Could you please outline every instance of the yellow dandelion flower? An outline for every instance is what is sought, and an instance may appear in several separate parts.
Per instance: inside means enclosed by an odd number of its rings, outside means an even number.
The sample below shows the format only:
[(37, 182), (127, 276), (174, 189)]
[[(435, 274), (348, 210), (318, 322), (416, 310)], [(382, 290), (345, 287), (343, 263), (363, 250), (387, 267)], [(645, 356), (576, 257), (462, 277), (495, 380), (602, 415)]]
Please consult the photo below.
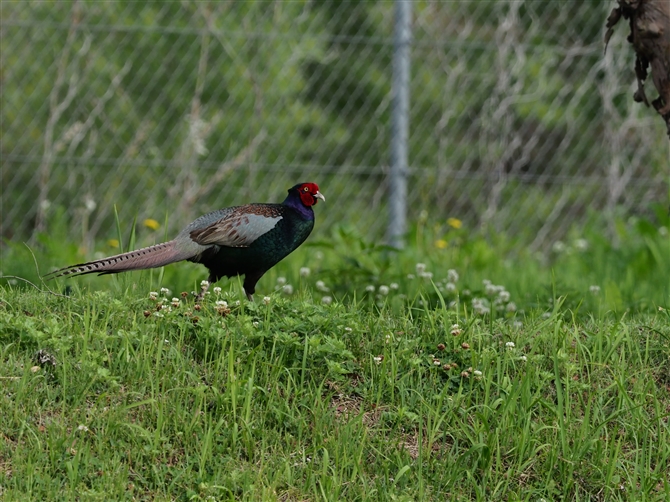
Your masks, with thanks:
[(119, 246), (119, 241), (116, 239), (109, 239), (107, 242), (108, 245), (113, 248), (118, 248)]
[(436, 240), (434, 244), (436, 248), (440, 249), (444, 249), (448, 246), (448, 242), (447, 241), (443, 239), (438, 239), (440, 240)]
[(156, 230), (160, 228), (160, 223), (154, 219), (148, 218), (143, 221), (144, 226), (153, 230)]
[(462, 228), (462, 221), (456, 218), (451, 217), (447, 219), (447, 224), (453, 228), (458, 229)]

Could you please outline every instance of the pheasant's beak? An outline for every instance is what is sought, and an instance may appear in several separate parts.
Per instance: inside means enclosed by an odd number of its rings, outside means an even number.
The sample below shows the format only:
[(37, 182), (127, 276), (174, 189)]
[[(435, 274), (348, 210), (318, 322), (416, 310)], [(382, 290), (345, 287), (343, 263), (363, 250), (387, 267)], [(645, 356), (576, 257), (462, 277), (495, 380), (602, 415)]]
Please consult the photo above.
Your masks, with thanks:
[(325, 202), (326, 198), (325, 200), (324, 194), (323, 196), (318, 190), (314, 196), (314, 197), (318, 198)]

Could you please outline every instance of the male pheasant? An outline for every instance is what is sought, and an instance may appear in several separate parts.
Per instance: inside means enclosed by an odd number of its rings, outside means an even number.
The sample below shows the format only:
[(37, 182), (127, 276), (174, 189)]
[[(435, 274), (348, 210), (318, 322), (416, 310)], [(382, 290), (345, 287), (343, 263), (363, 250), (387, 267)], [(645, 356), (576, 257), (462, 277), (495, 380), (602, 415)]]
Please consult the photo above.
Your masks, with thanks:
[(243, 286), (247, 296), (251, 301), (258, 280), (272, 267), (302, 244), (312, 231), (314, 224), (314, 213), (312, 207), (317, 203), (317, 199), (326, 200), (315, 183), (302, 183), (289, 188), (287, 198), (280, 204), (267, 204), (257, 203), (226, 208), (203, 215), (188, 225), (171, 241), (102, 259), (63, 268), (47, 275), (48, 279), (61, 276), (90, 274), (88, 273), (110, 274), (133, 270), (155, 268), (183, 260), (203, 264), (209, 271), (208, 283), (198, 295), (201, 299), (210, 284), (224, 277), (245, 275)]

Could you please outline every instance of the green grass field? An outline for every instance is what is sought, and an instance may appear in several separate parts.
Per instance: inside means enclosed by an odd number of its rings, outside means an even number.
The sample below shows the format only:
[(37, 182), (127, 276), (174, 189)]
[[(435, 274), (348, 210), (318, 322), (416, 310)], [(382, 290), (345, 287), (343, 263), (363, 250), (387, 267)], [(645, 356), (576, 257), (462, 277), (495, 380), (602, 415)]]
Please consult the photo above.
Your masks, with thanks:
[(557, 247), (550, 260), (509, 251), (513, 244), (470, 238), (462, 230), (415, 230), (409, 249), (400, 254), (369, 244), (343, 229), (292, 254), (260, 282), (254, 304), (243, 299), (238, 281), (224, 281), (196, 307), (190, 294), (205, 270), (185, 263), (158, 271), (58, 281), (42, 285), (32, 267), (63, 266), (83, 258), (45, 238), (31, 252), (19, 245), (6, 247), (2, 265), (5, 276), (16, 270), (39, 290), (18, 279), (5, 277), (0, 288), (0, 500), (512, 500), (670, 500), (670, 243), (666, 234), (633, 224), (622, 226), (628, 237), (617, 247), (594, 233)]

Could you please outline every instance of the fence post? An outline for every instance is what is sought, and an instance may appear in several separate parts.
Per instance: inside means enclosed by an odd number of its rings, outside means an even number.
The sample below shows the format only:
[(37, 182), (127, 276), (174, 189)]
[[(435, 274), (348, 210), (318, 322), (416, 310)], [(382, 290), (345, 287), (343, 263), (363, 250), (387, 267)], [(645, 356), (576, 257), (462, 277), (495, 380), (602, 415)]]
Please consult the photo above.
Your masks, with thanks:
[(389, 244), (397, 248), (402, 248), (404, 244), (404, 235), (406, 231), (407, 185), (408, 167), (409, 102), (411, 28), (412, 4), (411, 0), (395, 0), (395, 18), (392, 93), (391, 144), (391, 161), (389, 187), (389, 214), (388, 237)]

